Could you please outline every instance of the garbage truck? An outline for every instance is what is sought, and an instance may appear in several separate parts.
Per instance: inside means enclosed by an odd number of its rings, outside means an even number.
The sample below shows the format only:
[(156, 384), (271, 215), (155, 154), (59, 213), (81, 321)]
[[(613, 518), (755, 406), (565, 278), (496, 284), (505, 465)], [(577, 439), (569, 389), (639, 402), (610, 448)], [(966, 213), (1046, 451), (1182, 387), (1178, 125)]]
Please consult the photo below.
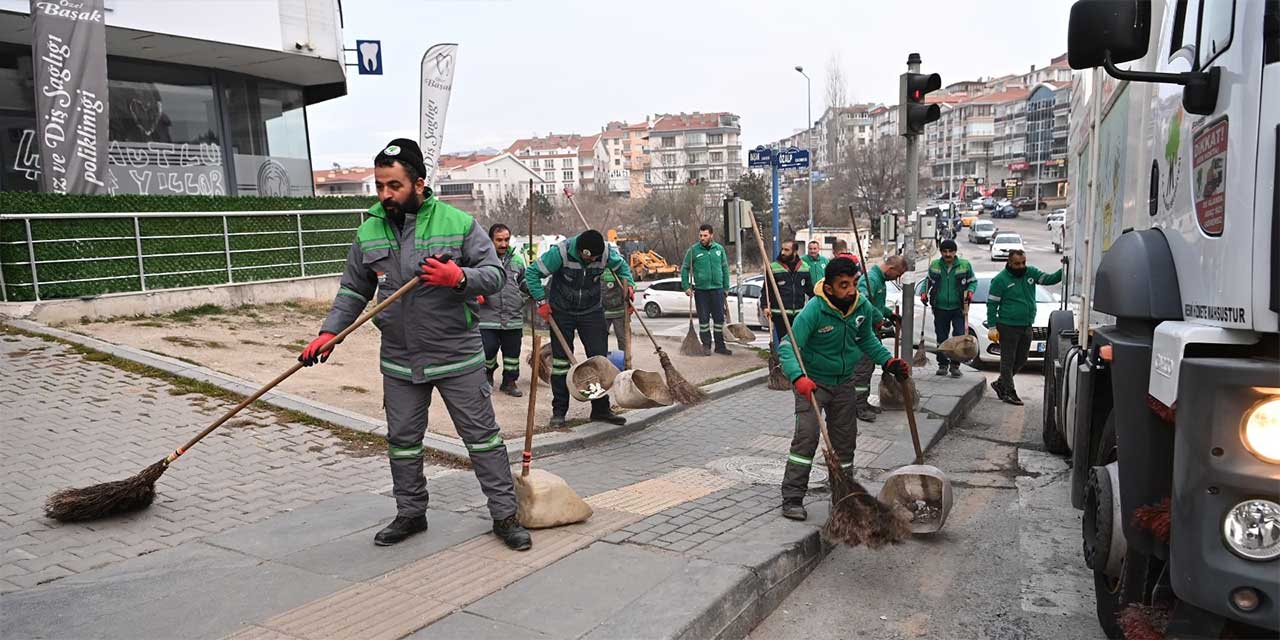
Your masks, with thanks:
[(1066, 226), (1066, 306), (1051, 317), (1045, 368), (1043, 438), (1047, 450), (1070, 456), (1072, 504), (1082, 511), (1082, 560), (1093, 573), (1099, 622), (1109, 637), (1277, 637), (1280, 625), (1280, 288), (1280, 197), (1275, 186), (1280, 173), (1280, 0), (1079, 0), (1071, 6), (1067, 59), (1075, 72), (1066, 154), (1073, 193)]

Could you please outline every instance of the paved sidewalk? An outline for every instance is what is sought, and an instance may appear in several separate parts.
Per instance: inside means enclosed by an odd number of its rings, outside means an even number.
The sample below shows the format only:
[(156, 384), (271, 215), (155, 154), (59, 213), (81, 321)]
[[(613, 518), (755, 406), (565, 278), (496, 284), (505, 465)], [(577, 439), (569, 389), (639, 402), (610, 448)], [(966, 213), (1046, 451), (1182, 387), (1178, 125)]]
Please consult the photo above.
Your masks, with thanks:
[(18, 335), (0, 334), (0, 433), (0, 543), (0, 593), (13, 592), (174, 547), (345, 493), (380, 491), (390, 485), (384, 449), (354, 446), (317, 427), (280, 422), (275, 413), (249, 408), (184, 456), (160, 479), (155, 504), (142, 513), (81, 525), (61, 525), (42, 516), (43, 501), (54, 490), (128, 477), (167, 454), (233, 405), (198, 394), (171, 395), (183, 391), (168, 384), (89, 360), (59, 343)]
[[(243, 520), (158, 551), (0, 597), (7, 636), (248, 638), (555, 637), (742, 637), (819, 563), (826, 551), (816, 532), (824, 519), (827, 496), (818, 485), (810, 496), (811, 521), (797, 524), (778, 516), (779, 482), (793, 426), (793, 395), (756, 386), (690, 409), (603, 444), (534, 461), (562, 477), (597, 508), (586, 524), (534, 532), (534, 551), (512, 553), (491, 535), (483, 498), (470, 471), (450, 471), (431, 479), (431, 531), (392, 548), (376, 548), (369, 540), (393, 507), (390, 497), (369, 491), (385, 480), (385, 461), (351, 461), (346, 482), (321, 483), (311, 468), (267, 476), (300, 505), (321, 494), (335, 497), (282, 514), (261, 503), (251, 515), (233, 493), (217, 503)], [(866, 481), (913, 458), (903, 413), (886, 411), (876, 423), (860, 425), (858, 473)], [(982, 376), (968, 375), (959, 380), (919, 379), (919, 391), (933, 418), (921, 416), (924, 442), (934, 442), (981, 394)], [(28, 497), (24, 518), (73, 537), (108, 538), (123, 526), (142, 536), (181, 519), (163, 502), (127, 520), (75, 526), (51, 526), (32, 515)], [(245, 447), (264, 446), (253, 436), (228, 435), (224, 458), (205, 457), (206, 474), (262, 473), (255, 465), (237, 462)], [(199, 477), (187, 468), (189, 487), (162, 486), (163, 497), (197, 510)], [(343, 457), (330, 449), (309, 453), (302, 447), (296, 459), (264, 456), (280, 464), (318, 465)], [(24, 391), (35, 398), (73, 375), (65, 370)], [(114, 474), (132, 473), (134, 461), (121, 462), (114, 453), (100, 456)], [(66, 369), (94, 369), (71, 355)], [(119, 420), (145, 421), (119, 405)], [(115, 385), (156, 386), (127, 376)], [(71, 481), (46, 479), (33, 493)], [(113, 376), (99, 372), (105, 389)], [(5, 367), (25, 357), (5, 357)], [(45, 478), (29, 466), (26, 474)]]

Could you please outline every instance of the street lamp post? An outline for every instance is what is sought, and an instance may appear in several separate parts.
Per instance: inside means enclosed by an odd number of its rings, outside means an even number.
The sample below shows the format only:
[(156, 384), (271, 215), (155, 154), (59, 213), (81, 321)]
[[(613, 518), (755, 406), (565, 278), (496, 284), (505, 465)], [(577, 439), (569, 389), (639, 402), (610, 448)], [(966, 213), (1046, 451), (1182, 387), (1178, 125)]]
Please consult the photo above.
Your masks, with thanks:
[(808, 146), (811, 157), (808, 169), (808, 230), (810, 240), (813, 240), (814, 219), (813, 212), (813, 176), (812, 178), (814, 160), (813, 139), (813, 132), (811, 112), (811, 80), (804, 71), (803, 66), (797, 65), (794, 69), (806, 78), (807, 117), (806, 122)]

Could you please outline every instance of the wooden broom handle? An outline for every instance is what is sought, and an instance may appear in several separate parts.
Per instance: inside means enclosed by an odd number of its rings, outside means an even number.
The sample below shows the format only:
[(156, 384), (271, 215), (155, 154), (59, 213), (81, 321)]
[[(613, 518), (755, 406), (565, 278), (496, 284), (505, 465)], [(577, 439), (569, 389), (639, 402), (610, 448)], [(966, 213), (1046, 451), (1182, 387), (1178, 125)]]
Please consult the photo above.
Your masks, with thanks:
[[(810, 393), (808, 397), (818, 423), (829, 461), (839, 466), (839, 460), (831, 441), (826, 422), (819, 407), (814, 394)], [(764, 270), (768, 283), (774, 293), (775, 299), (779, 301), (783, 300), (775, 278), (769, 264), (762, 237), (753, 215), (749, 217), (760, 252)], [(784, 311), (781, 315), (788, 338), (792, 345), (797, 362), (804, 376), (808, 377), (807, 372), (800, 349), (796, 341), (788, 315)]]
[(537, 391), (539, 382), (541, 337), (536, 331), (533, 335), (533, 353), (532, 376), (530, 384), (530, 394), (527, 411), (525, 440), (522, 461), (521, 476), (528, 476), (531, 464)]
[[(259, 398), (304, 367), (303, 363), (299, 362), (246, 398), (172, 454), (167, 461), (171, 462), (187, 451), (205, 437)], [(317, 353), (323, 353), (334, 347), (354, 331), (420, 283), (419, 278), (415, 275), (397, 290), (360, 317), (323, 345)]]
[(556, 339), (560, 345), (571, 365), (578, 363), (563, 334), (552, 316), (549, 313), (546, 319)]

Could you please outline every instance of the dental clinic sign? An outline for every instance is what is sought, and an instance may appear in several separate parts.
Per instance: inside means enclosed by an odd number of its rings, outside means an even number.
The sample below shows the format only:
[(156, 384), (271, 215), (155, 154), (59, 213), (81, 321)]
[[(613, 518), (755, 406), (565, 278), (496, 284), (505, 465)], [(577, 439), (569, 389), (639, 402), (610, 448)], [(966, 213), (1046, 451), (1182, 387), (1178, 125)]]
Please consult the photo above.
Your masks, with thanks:
[(56, 193), (85, 194), (106, 193), (108, 177), (107, 154), (108, 116), (104, 0), (32, 0), (31, 5), (37, 123), (42, 191)]

